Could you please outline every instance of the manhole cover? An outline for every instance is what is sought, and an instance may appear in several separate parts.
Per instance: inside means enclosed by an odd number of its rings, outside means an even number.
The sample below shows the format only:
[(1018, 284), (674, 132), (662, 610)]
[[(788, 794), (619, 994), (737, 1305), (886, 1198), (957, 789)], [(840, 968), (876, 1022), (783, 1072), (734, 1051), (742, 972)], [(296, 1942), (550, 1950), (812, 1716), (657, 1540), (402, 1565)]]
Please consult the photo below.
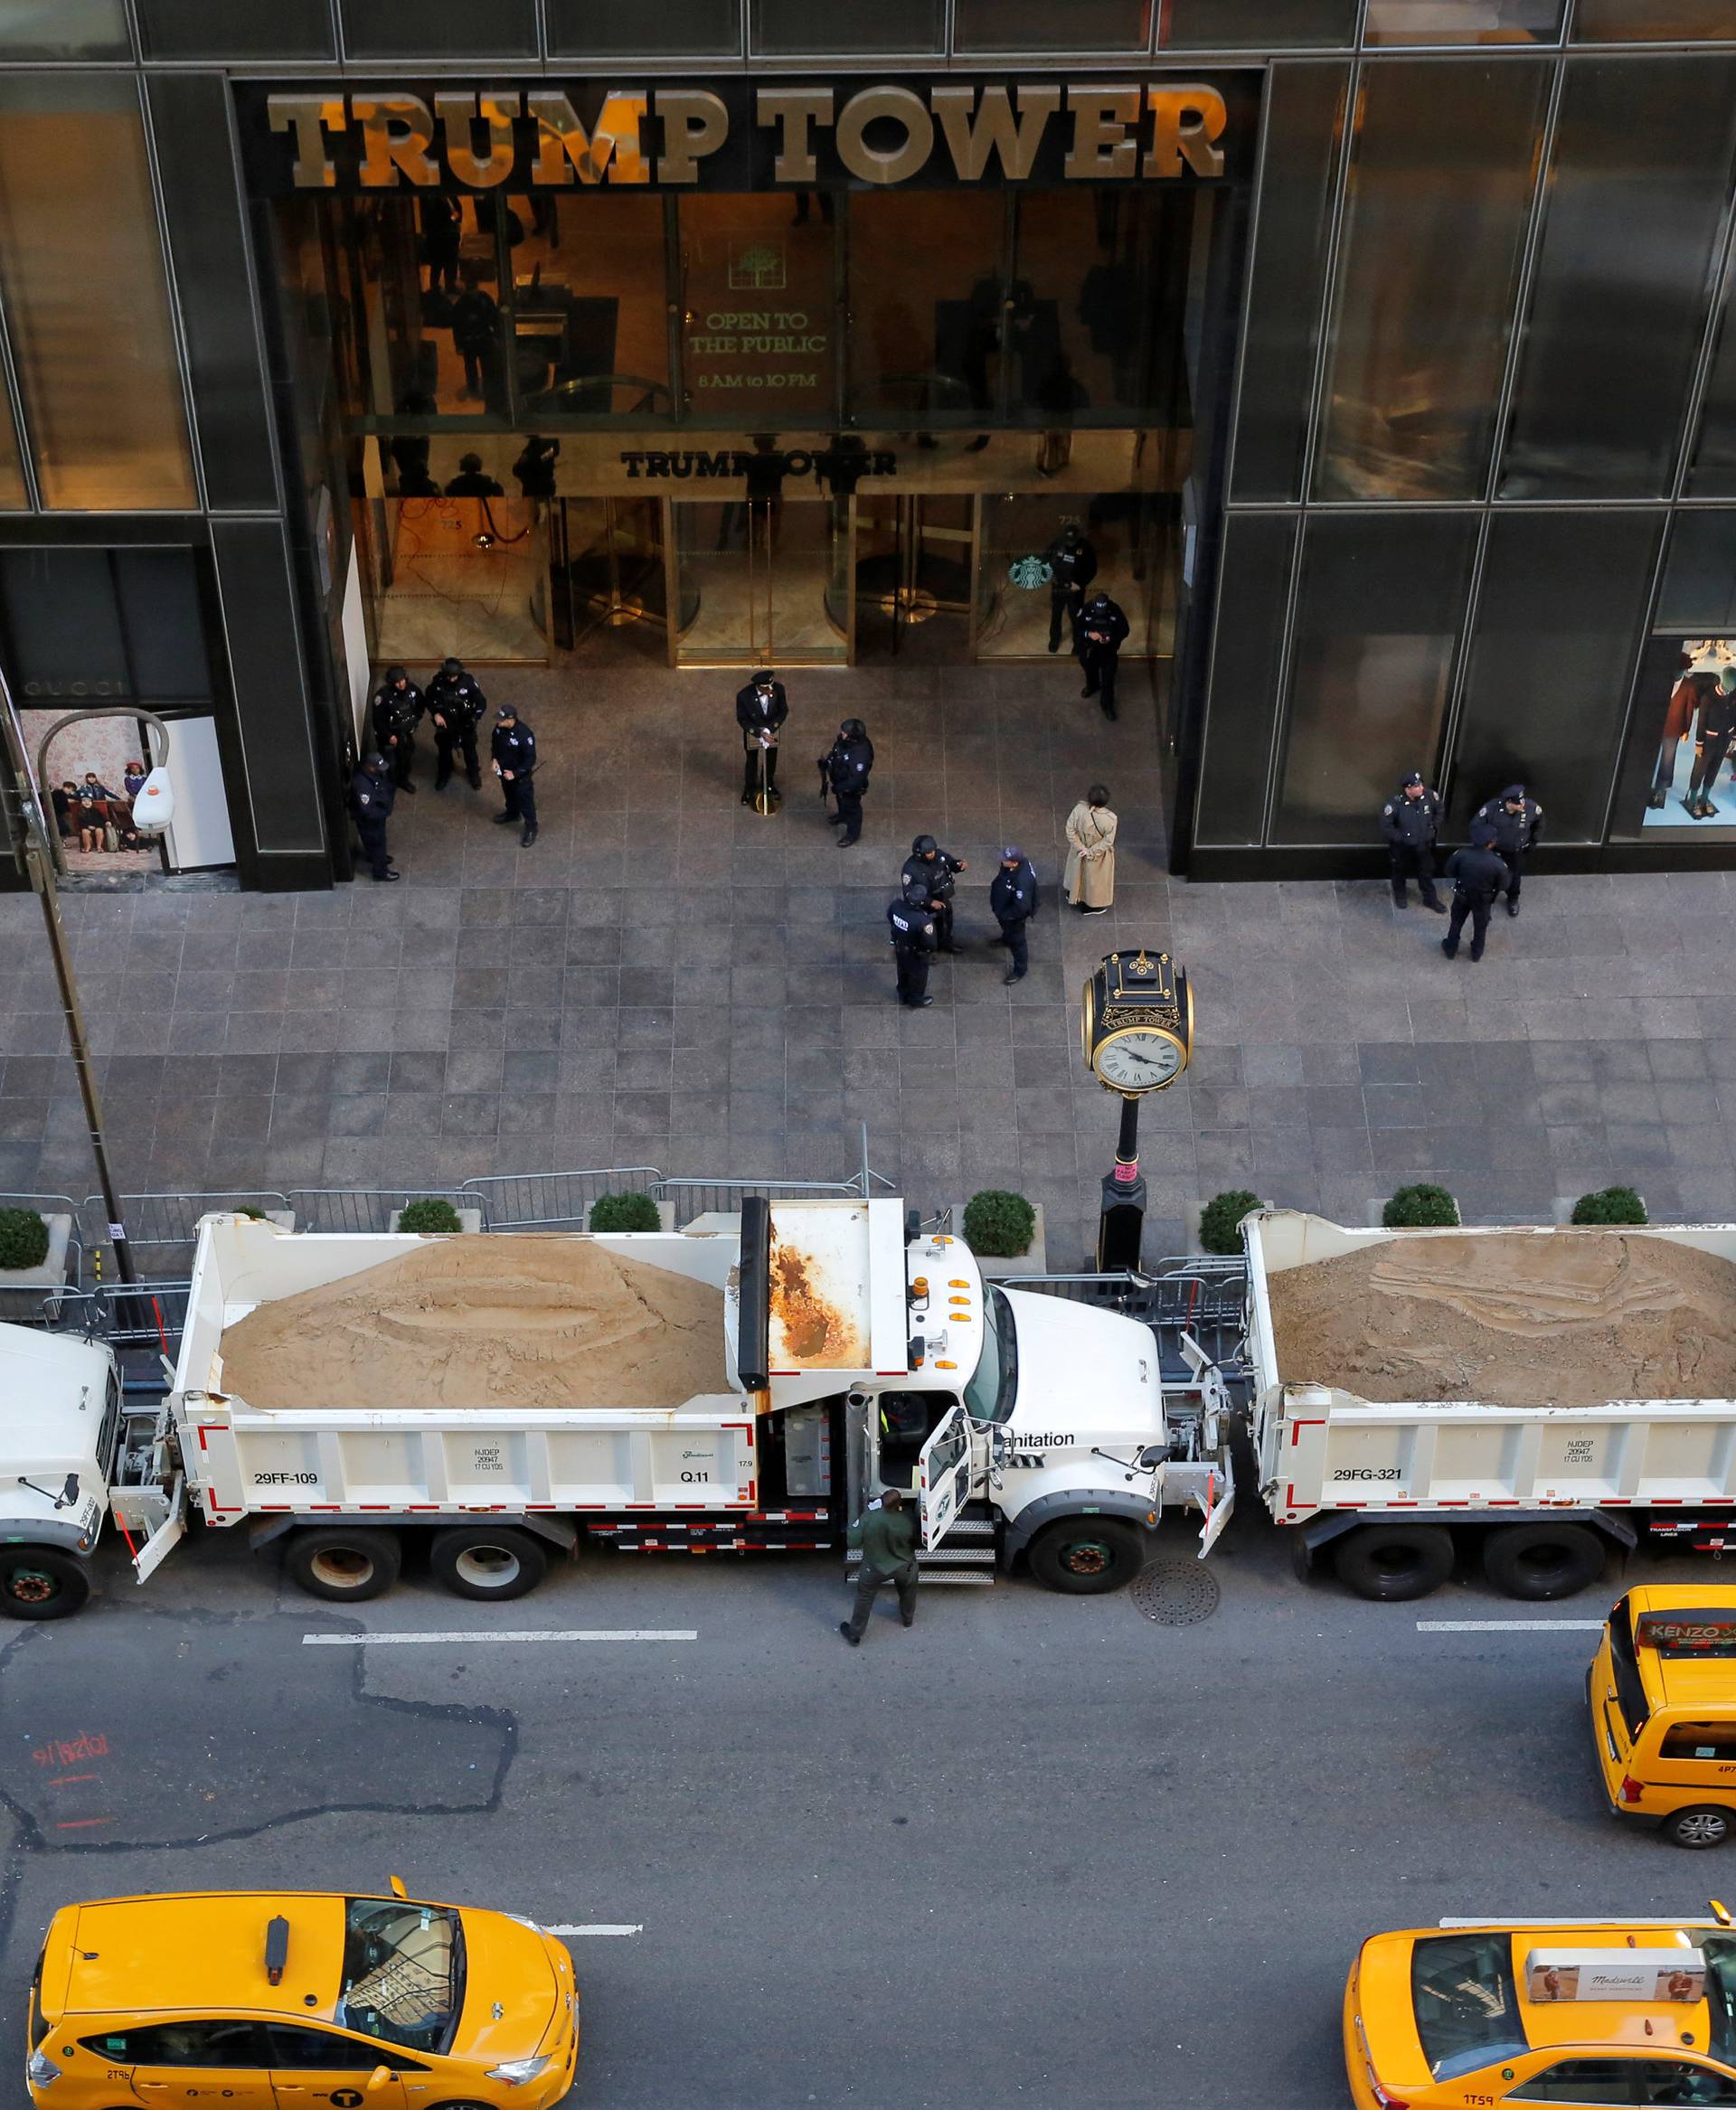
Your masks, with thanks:
[(1194, 1560), (1168, 1560), (1148, 1564), (1129, 1587), (1133, 1605), (1149, 1620), (1169, 1626), (1181, 1626), (1199, 1623), (1210, 1617), (1218, 1607), (1221, 1593), (1219, 1582), (1212, 1573)]

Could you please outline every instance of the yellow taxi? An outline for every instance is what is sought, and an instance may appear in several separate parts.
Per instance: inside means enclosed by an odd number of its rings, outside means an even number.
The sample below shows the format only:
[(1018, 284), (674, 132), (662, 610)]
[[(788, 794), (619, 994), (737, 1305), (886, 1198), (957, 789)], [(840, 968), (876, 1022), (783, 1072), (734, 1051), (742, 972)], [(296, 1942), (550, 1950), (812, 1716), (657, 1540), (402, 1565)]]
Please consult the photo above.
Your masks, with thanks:
[(1736, 2105), (1736, 1935), (1722, 1906), (1712, 1920), (1443, 1924), (1443, 1928), (1382, 1933), (1365, 1941), (1348, 1978), (1342, 2021), (1351, 2098), (1360, 2110), (1458, 2110), (1467, 2105), (1652, 2105), (1663, 2110)]
[(394, 1878), (391, 1896), (225, 1892), (146, 1896), (68, 1905), (54, 1916), (31, 1984), (26, 2075), (31, 2102), (45, 2110), (118, 2110), (210, 2102), (229, 2110), (547, 2110), (570, 2090), (580, 2031), (571, 1957), (556, 1939), (518, 1915), (410, 1900)]
[(1630, 1590), (1613, 1608), (1587, 1678), (1594, 1745), (1607, 1795), (1617, 1813), (1660, 1825), (1665, 1837), (1684, 1848), (1706, 1848), (1724, 1843), (1736, 1827), (1736, 1587), (1661, 1586)]

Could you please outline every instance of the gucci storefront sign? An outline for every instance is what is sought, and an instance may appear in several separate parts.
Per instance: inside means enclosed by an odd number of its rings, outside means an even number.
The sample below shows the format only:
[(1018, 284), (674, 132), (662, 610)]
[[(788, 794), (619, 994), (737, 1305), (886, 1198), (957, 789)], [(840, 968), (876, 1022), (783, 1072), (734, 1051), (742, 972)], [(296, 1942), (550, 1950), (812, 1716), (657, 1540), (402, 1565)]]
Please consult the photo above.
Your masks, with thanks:
[(979, 84), (943, 81), (615, 86), (594, 82), (516, 87), (378, 87), (341, 94), (326, 84), (298, 91), (237, 85), (254, 188), (269, 193), (297, 190), (557, 188), (577, 184), (732, 190), (912, 184), (928, 188), (1016, 182), (1116, 184), (1220, 179), (1230, 174), (1225, 142), (1242, 153), (1251, 131), (1252, 88), (1233, 73), (1220, 81), (1161, 78)]

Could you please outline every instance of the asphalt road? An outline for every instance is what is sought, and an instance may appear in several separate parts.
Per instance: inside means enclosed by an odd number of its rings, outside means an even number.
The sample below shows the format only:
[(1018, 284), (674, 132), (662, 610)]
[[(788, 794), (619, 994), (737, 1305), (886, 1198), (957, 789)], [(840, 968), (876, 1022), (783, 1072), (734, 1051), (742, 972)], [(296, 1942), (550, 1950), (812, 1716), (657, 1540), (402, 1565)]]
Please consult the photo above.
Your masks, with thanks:
[[(1558, 1606), (1524, 1607), (1458, 1583), (1418, 1606), (1373, 1606), (1292, 1579), (1278, 1531), (1240, 1516), (1210, 1564), (1222, 1600), (1195, 1625), (1156, 1625), (1126, 1596), (1067, 1601), (1023, 1582), (929, 1593), (909, 1634), (887, 1605), (855, 1653), (835, 1632), (846, 1598), (830, 1559), (740, 1565), (591, 1554), (519, 1605), (487, 1615), (412, 1574), (391, 1597), (335, 1617), (227, 1536), (190, 1542), (144, 1591), (113, 1569), (104, 1597), (70, 1624), (0, 1630), (0, 1784), (9, 1820), (0, 1977), (7, 2058), (22, 2057), (24, 1993), (42, 1926), (65, 1899), (156, 1889), (243, 1886), (379, 1889), (395, 1872), (418, 1894), (509, 1907), (556, 1925), (643, 1931), (574, 1936), (586, 2026), (576, 2101), (612, 2105), (1066, 2105), (1307, 2110), (1344, 2103), (1336, 2006), (1349, 1955), (1366, 1932), (1455, 1915), (1699, 1912), (1736, 1863), (1683, 1852), (1604, 1813), (1591, 1764), (1581, 1684), (1595, 1635), (1575, 1630), (1421, 1633), (1418, 1620), (1595, 1617), (1620, 1582)], [(507, 1641), (506, 1629), (692, 1632), (693, 1639)], [(310, 1645), (303, 1637), (362, 1630), (447, 1635), (424, 1644)], [(1628, 1579), (1713, 1578), (1716, 1567), (1639, 1556)], [(1159, 1553), (1184, 1558), (1193, 1541), (1178, 1523)]]

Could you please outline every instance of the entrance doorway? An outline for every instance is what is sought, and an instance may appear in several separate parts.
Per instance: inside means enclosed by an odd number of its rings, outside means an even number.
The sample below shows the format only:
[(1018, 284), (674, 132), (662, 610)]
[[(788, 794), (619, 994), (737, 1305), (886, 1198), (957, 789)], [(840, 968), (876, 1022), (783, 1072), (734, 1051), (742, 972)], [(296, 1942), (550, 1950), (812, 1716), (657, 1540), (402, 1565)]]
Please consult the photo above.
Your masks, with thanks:
[(971, 494), (858, 495), (854, 574), (859, 659), (900, 656), (961, 663), (974, 656), (972, 584), (976, 572), (978, 500)]
[(671, 501), (680, 599), (677, 665), (845, 664), (852, 657), (850, 611), (851, 503), (846, 499), (807, 496), (719, 501)]
[(591, 497), (550, 500), (548, 506), (548, 568), (538, 626), (553, 646), (590, 657), (665, 661), (668, 641), (667, 570), (665, 559), (663, 507), (656, 499)]

